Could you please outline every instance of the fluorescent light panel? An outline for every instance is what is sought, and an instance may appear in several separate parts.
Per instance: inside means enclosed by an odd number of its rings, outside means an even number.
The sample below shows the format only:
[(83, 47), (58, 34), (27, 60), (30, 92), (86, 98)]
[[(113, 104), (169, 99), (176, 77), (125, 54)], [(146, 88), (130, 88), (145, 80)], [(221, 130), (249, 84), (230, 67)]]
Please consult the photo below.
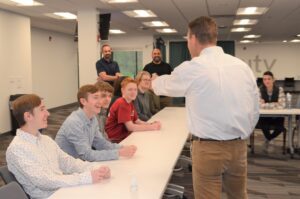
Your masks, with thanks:
[(257, 35), (251, 34), (253, 35), (245, 35), (244, 38), (251, 39), (256, 38), (260, 38), (261, 36), (262, 35)]
[(264, 7), (247, 7), (243, 8), (238, 8), (237, 13), (237, 15), (261, 15), (267, 12), (268, 8)]
[(71, 13), (67, 12), (54, 12), (53, 14), (60, 17), (62, 19), (77, 19), (77, 16)]
[(125, 32), (121, 30), (117, 29), (110, 29), (109, 32), (111, 34), (124, 34)]
[(162, 29), (156, 29), (157, 32), (162, 33), (174, 33), (178, 32), (174, 29), (166, 28)]
[(134, 3), (139, 1), (137, 0), (100, 0), (103, 2), (112, 4), (117, 3)]
[(17, 6), (38, 6), (43, 5), (43, 4), (36, 1), (30, 0), (9, 0), (12, 2), (17, 4)]
[(151, 17), (156, 17), (156, 15), (150, 10), (133, 10), (131, 11), (124, 11), (123, 13), (130, 17), (142, 18)]
[(253, 25), (257, 23), (259, 21), (255, 19), (237, 19), (239, 20), (234, 20), (233, 25)]
[(295, 43), (299, 43), (300, 41), (299, 39), (294, 39), (289, 42)]
[(255, 41), (251, 40), (241, 40), (240, 43), (253, 43)]
[(166, 22), (162, 21), (153, 21), (149, 22), (143, 22), (143, 24), (149, 27), (165, 27), (169, 26)]
[(247, 32), (251, 30), (251, 28), (239, 27), (237, 28), (233, 28), (232, 27), (231, 32)]

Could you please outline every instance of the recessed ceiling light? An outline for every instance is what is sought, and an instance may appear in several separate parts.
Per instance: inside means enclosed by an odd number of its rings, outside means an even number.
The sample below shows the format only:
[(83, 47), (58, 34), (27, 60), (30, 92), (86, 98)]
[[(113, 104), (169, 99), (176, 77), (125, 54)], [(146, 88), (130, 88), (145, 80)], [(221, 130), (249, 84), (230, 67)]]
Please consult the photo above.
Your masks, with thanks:
[(225, 29), (229, 26), (223, 25), (219, 25), (218, 28), (221, 29)]
[(299, 39), (294, 39), (289, 42), (298, 43), (300, 42), (300, 40)]
[(233, 28), (232, 27), (231, 32), (246, 32), (251, 30), (251, 28), (239, 27), (237, 28)]
[(243, 8), (238, 8), (237, 13), (237, 15), (260, 15), (265, 13), (266, 11), (267, 13), (268, 8), (264, 7), (247, 7)]
[(16, 3), (17, 6), (38, 6), (43, 5), (43, 4), (33, 0), (10, 0), (11, 2)]
[(286, 43), (287, 41), (288, 40), (283, 40), (282, 42)]
[(138, 0), (101, 0), (102, 2), (114, 4), (112, 3), (131, 3), (138, 2)]
[(257, 35), (251, 34), (253, 35), (245, 35), (244, 38), (249, 38), (247, 39), (256, 38), (260, 38), (261, 36), (262, 35)]
[(241, 40), (240, 43), (253, 43), (255, 41), (251, 40)]
[(117, 29), (110, 29), (109, 32), (111, 34), (124, 34), (125, 32), (121, 30)]
[(295, 35), (298, 37), (300, 37), (300, 34)]
[(152, 11), (148, 10), (134, 10), (132, 11), (124, 11), (123, 13), (127, 15), (127, 16), (141, 18), (152, 17), (156, 17), (156, 16)]
[(174, 29), (166, 28), (162, 29), (156, 29), (157, 32), (162, 33), (174, 33), (178, 32)]
[(169, 26), (166, 22), (162, 21), (153, 21), (149, 22), (143, 22), (144, 25), (151, 27), (164, 27)]
[(253, 25), (257, 23), (259, 21), (255, 19), (237, 19), (239, 20), (234, 20), (233, 25)]
[(60, 17), (62, 19), (77, 19), (77, 16), (71, 13), (67, 12), (54, 12), (53, 14)]

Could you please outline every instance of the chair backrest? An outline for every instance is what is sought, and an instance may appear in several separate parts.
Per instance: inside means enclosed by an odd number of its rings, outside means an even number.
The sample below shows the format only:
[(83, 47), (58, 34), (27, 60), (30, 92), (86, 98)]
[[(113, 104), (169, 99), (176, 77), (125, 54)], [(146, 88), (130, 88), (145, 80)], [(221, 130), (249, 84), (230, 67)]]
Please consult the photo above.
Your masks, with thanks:
[(0, 167), (0, 175), (5, 183), (6, 184), (7, 184), (14, 181), (17, 182), (17, 181), (14, 175), (8, 170), (7, 166), (4, 166)]
[(287, 87), (294, 87), (295, 86), (295, 82), (294, 77), (286, 77), (284, 81), (284, 86)]
[(257, 86), (260, 87), (263, 83), (263, 78), (262, 77), (258, 77), (256, 81), (257, 82)]
[(28, 199), (28, 198), (23, 190), (17, 182), (12, 182), (10, 183), (5, 185), (1, 187), (0, 188), (0, 198), (15, 199)]

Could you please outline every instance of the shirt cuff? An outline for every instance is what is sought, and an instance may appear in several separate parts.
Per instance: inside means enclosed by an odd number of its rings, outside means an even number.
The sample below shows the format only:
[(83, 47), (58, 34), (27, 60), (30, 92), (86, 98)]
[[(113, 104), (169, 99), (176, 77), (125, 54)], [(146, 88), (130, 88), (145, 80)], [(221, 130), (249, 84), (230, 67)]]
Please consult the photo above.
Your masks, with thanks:
[(87, 171), (80, 174), (80, 183), (83, 184), (92, 184), (92, 180), (91, 171)]

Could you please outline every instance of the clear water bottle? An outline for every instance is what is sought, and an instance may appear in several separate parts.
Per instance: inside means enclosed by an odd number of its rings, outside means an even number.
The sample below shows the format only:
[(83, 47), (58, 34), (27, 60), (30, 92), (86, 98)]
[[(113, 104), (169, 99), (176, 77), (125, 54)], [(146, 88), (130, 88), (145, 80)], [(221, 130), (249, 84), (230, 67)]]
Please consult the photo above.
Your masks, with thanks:
[(138, 182), (136, 176), (134, 174), (130, 174), (131, 178), (130, 183), (130, 185), (131, 199), (139, 199), (139, 195), (137, 194), (139, 194), (138, 189)]
[(287, 93), (286, 96), (286, 107), (289, 109), (293, 108), (292, 107), (292, 95), (289, 93)]

